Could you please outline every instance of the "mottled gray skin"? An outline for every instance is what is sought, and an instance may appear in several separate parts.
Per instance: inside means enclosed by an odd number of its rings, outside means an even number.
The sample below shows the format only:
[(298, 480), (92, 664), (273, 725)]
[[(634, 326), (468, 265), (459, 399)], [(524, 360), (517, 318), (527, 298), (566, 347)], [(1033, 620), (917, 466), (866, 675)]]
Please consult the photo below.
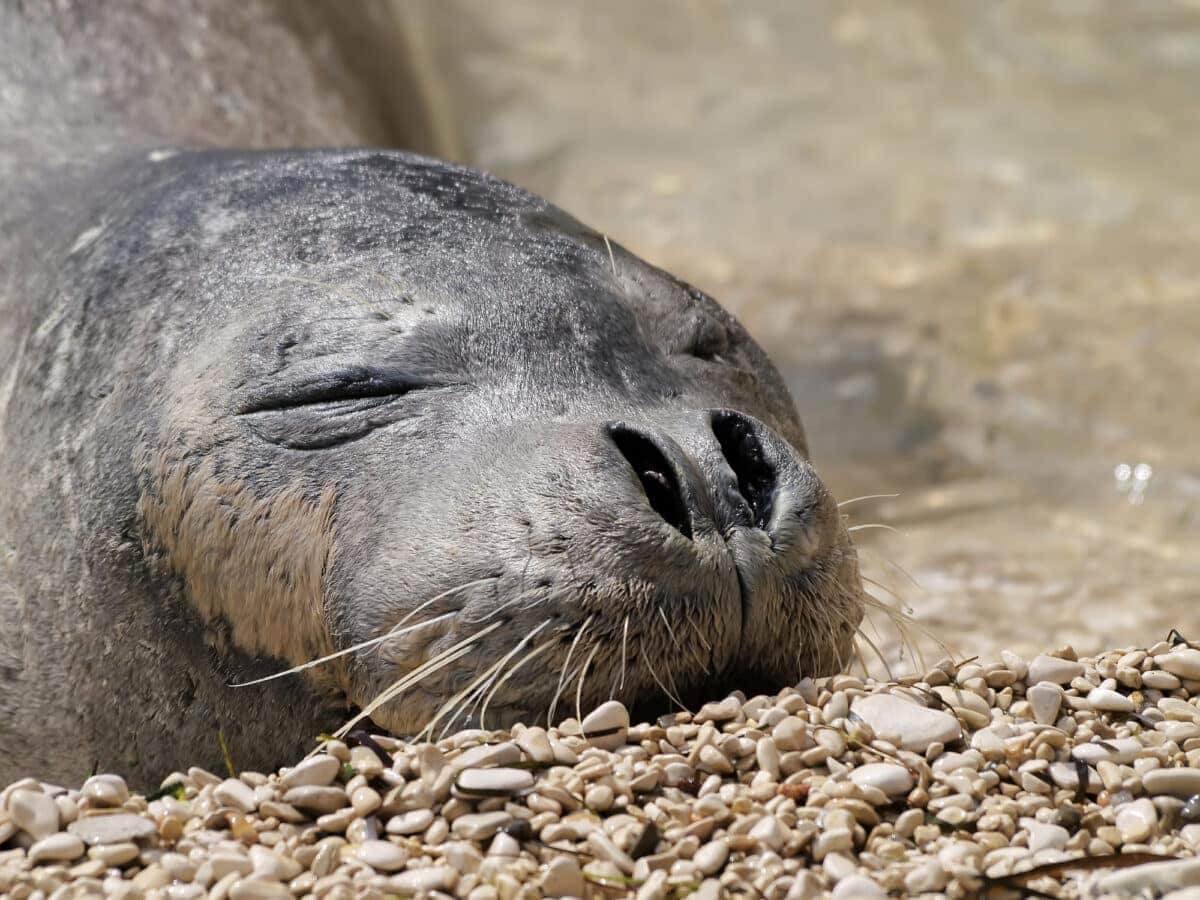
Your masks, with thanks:
[[(29, 140), (3, 144), (9, 207), (0, 237), (0, 672), (0, 782), (23, 774), (77, 781), (97, 763), (148, 784), (187, 764), (218, 766), (220, 729), (240, 768), (275, 768), (417, 666), (487, 628), (469, 651), (373, 715), (398, 734), (415, 732), (494, 666), (486, 726), (543, 720), (566, 674), (558, 715), (573, 714), (578, 683), (585, 707), (613, 695), (645, 710), (668, 705), (667, 691), (692, 704), (738, 687), (750, 693), (832, 671), (846, 657), (863, 609), (855, 554), (835, 504), (809, 463), (801, 421), (775, 369), (741, 327), (710, 298), (631, 255), (539, 198), (479, 172), (393, 151), (169, 151), (100, 122), (106, 140), (34, 157)], [(387, 633), (401, 622), (426, 625), (308, 672), (249, 688), (230, 686)], [(482, 703), (446, 715), (438, 727), (479, 723)], [(27, 24), (8, 10), (0, 47)], [(37, 115), (13, 102), (7, 115)]]

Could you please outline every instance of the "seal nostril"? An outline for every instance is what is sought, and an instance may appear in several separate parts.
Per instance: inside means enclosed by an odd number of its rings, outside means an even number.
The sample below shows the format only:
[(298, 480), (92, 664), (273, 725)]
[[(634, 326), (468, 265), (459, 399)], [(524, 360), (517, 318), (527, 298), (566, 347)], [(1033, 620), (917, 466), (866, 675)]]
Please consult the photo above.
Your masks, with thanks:
[(738, 413), (731, 411), (720, 411), (712, 413), (711, 426), (723, 453), (737, 479), (739, 491), (749, 505), (754, 526), (765, 529), (770, 519), (776, 486), (775, 469), (766, 456), (753, 421)]
[(640, 482), (652, 509), (668, 523), (686, 537), (692, 538), (691, 523), (674, 468), (663, 453), (649, 438), (632, 428), (622, 425), (611, 425), (608, 431), (615, 445), (632, 467)]

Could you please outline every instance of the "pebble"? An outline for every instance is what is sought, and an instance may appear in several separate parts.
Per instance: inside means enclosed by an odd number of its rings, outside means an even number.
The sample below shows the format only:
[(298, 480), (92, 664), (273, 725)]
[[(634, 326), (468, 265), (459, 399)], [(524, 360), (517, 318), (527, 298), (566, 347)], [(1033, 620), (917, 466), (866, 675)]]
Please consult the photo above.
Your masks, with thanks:
[(618, 701), (610, 700), (600, 705), (582, 720), (581, 727), (582, 733), (589, 744), (600, 749), (613, 750), (624, 745), (630, 724), (629, 714), (625, 706)]
[(387, 883), (388, 887), (402, 896), (425, 896), (433, 893), (453, 890), (459, 879), (458, 871), (448, 866), (429, 866), (424, 868), (412, 869), (391, 877)]
[(1035, 721), (1040, 724), (1051, 725), (1057, 720), (1063, 699), (1063, 692), (1060, 686), (1052, 682), (1044, 681), (1027, 688), (1026, 697), (1034, 714)]
[(759, 843), (773, 851), (778, 851), (786, 841), (788, 834), (787, 828), (774, 816), (764, 816), (749, 832), (750, 837), (756, 839)]
[(140, 849), (137, 844), (130, 842), (100, 844), (93, 846), (87, 851), (89, 858), (98, 860), (109, 867), (120, 866), (137, 859), (140, 853)]
[(1126, 843), (1143, 843), (1154, 834), (1158, 820), (1157, 809), (1149, 799), (1143, 798), (1126, 803), (1116, 811), (1115, 825)]
[(97, 807), (117, 807), (124, 803), (129, 797), (129, 792), (125, 780), (119, 776), (109, 774), (93, 775), (85, 781), (81, 789), (81, 794)]
[(221, 804), (232, 807), (244, 813), (254, 812), (258, 804), (254, 789), (239, 779), (230, 778), (225, 780), (213, 790), (213, 797)]
[(303, 761), (293, 768), (284, 772), (280, 777), (281, 784), (287, 789), (297, 788), (303, 786), (316, 786), (321, 787), (330, 785), (341, 771), (342, 765), (341, 761), (330, 755), (321, 754)]
[(868, 763), (850, 771), (850, 779), (857, 785), (877, 788), (891, 799), (908, 793), (914, 785), (914, 777), (909, 770), (901, 766), (889, 763)]
[(1143, 749), (1141, 743), (1133, 738), (1115, 738), (1101, 741), (1096, 741), (1076, 745), (1071, 753), (1073, 757), (1089, 764), (1094, 765), (1102, 761), (1119, 764), (1132, 762)]
[[(229, 888), (229, 897), (233, 900), (284, 900), (293, 896), (288, 887), (276, 881), (262, 877), (250, 876), (235, 880)], [(168, 894), (174, 900), (175, 894)]]
[(693, 861), (704, 875), (712, 875), (719, 871), (724, 865), (729, 856), (730, 848), (727, 840), (714, 840), (702, 846), (693, 856)]
[(1098, 688), (1089, 692), (1087, 699), (1090, 706), (1096, 710), (1118, 712), (1134, 712), (1135, 706), (1131, 698), (1117, 691)]
[(353, 846), (353, 853), (355, 858), (377, 870), (387, 872), (394, 872), (404, 867), (408, 860), (408, 853), (401, 847), (388, 841), (380, 840), (368, 840)]
[(1074, 679), (1082, 676), (1086, 670), (1084, 663), (1045, 655), (1039, 655), (1030, 662), (1026, 679), (1029, 684), (1036, 684), (1042, 682), (1048, 682), (1060, 685), (1070, 684)]
[(1176, 861), (1148, 863), (1098, 875), (1092, 883), (1093, 896), (1131, 897), (1148, 893), (1160, 895), (1166, 891), (1200, 885), (1200, 859), (1188, 859)]
[(84, 842), (74, 835), (67, 833), (55, 833), (36, 842), (28, 849), (28, 857), (30, 861), (36, 863), (46, 861), (69, 861), (77, 859), (84, 854)]
[(487, 796), (502, 796), (517, 793), (532, 788), (535, 781), (533, 773), (527, 770), (501, 767), (493, 768), (472, 768), (461, 771), (455, 783), (456, 788), (464, 795)]
[(13, 823), (36, 840), (40, 840), (58, 832), (60, 819), (59, 808), (52, 798), (42, 793), (31, 790), (19, 790), (10, 794), (7, 799), (7, 809)]
[(1193, 680), (1200, 680), (1200, 650), (1188, 647), (1184, 647), (1154, 658), (1155, 665), (1160, 669), (1184, 679)]
[(506, 812), (497, 811), (464, 815), (455, 819), (451, 826), (452, 833), (461, 838), (472, 840), (485, 840), (491, 837), (511, 820), (511, 815)]
[(432, 824), (435, 818), (432, 809), (414, 809), (389, 818), (386, 826), (386, 830), (388, 834), (406, 835), (416, 834), (422, 832)]
[(585, 880), (577, 862), (572, 857), (560, 855), (553, 858), (546, 864), (542, 879), (542, 891), (545, 896), (554, 897), (583, 897), (587, 895), (587, 888)]
[(1031, 854), (1047, 849), (1062, 850), (1067, 844), (1070, 838), (1070, 833), (1066, 828), (1052, 824), (1033, 821), (1023, 822), (1022, 827), (1026, 830), (1029, 836), (1028, 845)]
[(344, 808), (349, 801), (343, 789), (337, 787), (327, 787), (312, 785), (303, 785), (289, 789), (283, 796), (283, 802), (301, 810), (318, 815), (328, 814)]
[[(181, 793), (149, 802), (112, 775), (93, 775), (78, 792), (23, 779), (0, 793), (0, 895), (29, 898), (84, 895), (251, 898), (421, 895), (513, 900), (526, 895), (579, 896), (607, 888), (649, 900), (759, 896), (776, 900), (822, 896), (975, 895), (981, 873), (1001, 874), (1081, 855), (1109, 855), (1133, 848), (1176, 858), (1200, 851), (1200, 713), (1192, 680), (1160, 666), (1184, 670), (1192, 648), (1161, 645), (1150, 652), (1126, 648), (1079, 661), (1041, 655), (1028, 664), (1010, 653), (999, 663), (940, 664), (904, 687), (843, 675), (748, 700), (736, 693), (653, 723), (631, 725), (626, 707), (611, 703), (559, 728), (515, 726), (511, 732), (468, 730), (430, 744), (376, 737), (381, 751), (329, 740), (323, 753), (279, 774), (248, 773), (225, 779), (196, 768), (168, 776)], [(1062, 871), (1046, 876), (1060, 896), (1089, 896), (1096, 884), (1158, 892), (1200, 889), (1193, 859), (1115, 872)], [(16, 823), (44, 816), (40, 837)]]
[(892, 694), (879, 693), (859, 698), (852, 706), (853, 711), (871, 727), (876, 735), (893, 735), (899, 738), (901, 749), (923, 753), (934, 743), (946, 744), (960, 738), (962, 733), (958, 720), (948, 713), (921, 706)]
[(1200, 793), (1200, 769), (1187, 767), (1159, 768), (1142, 774), (1142, 786), (1147, 793), (1154, 795), (1171, 795), (1184, 798), (1190, 798)]
[(855, 898), (859, 900), (876, 900), (876, 898), (887, 898), (889, 894), (872, 879), (864, 875), (851, 875), (839, 881), (830, 895), (837, 900)]
[(85, 845), (92, 846), (99, 844), (121, 844), (126, 841), (142, 840), (157, 832), (155, 825), (149, 818), (128, 812), (115, 812), (111, 815), (90, 816), (76, 820), (67, 826), (67, 831), (82, 838)]

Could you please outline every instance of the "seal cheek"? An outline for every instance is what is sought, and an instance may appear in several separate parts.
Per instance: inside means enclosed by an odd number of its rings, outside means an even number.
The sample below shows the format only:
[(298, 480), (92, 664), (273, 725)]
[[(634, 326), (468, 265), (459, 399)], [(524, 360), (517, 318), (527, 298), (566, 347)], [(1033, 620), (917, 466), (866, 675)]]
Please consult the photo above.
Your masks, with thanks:
[(158, 556), (185, 584), (189, 599), (207, 622), (222, 618), (230, 625), (233, 642), (242, 650), (299, 664), (334, 650), (326, 623), (324, 580), (334, 550), (333, 529), (334, 490), (328, 487), (312, 499), (299, 484), (288, 485), (264, 497), (256, 496), (244, 482), (221, 480), (210, 460), (192, 466), (161, 451), (142, 451), (143, 490), (138, 503), (148, 557)]

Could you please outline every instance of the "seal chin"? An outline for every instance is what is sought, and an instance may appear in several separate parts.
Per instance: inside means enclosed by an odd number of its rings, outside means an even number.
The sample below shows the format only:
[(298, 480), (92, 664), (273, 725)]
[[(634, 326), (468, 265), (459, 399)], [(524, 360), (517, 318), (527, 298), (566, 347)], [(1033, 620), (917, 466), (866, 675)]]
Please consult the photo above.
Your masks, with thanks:
[[(433, 724), (434, 732), (556, 720), (614, 697), (644, 716), (697, 705), (735, 690), (751, 693), (775, 691), (806, 676), (829, 674), (847, 661), (863, 608), (857, 558), (835, 502), (805, 457), (757, 418), (725, 408), (693, 411), (655, 411), (601, 423), (586, 446), (593, 465), (573, 478), (525, 484), (521, 493), (546, 498), (541, 516), (525, 513), (527, 543), (510, 547), (509, 572), (474, 588), (455, 613), (444, 613), (388, 643), (370, 673), (362, 704), (409, 679), (415, 683), (397, 699), (371, 713), (379, 724), (399, 733), (414, 733)], [(540, 471), (536, 454), (525, 458), (531, 472)]]

